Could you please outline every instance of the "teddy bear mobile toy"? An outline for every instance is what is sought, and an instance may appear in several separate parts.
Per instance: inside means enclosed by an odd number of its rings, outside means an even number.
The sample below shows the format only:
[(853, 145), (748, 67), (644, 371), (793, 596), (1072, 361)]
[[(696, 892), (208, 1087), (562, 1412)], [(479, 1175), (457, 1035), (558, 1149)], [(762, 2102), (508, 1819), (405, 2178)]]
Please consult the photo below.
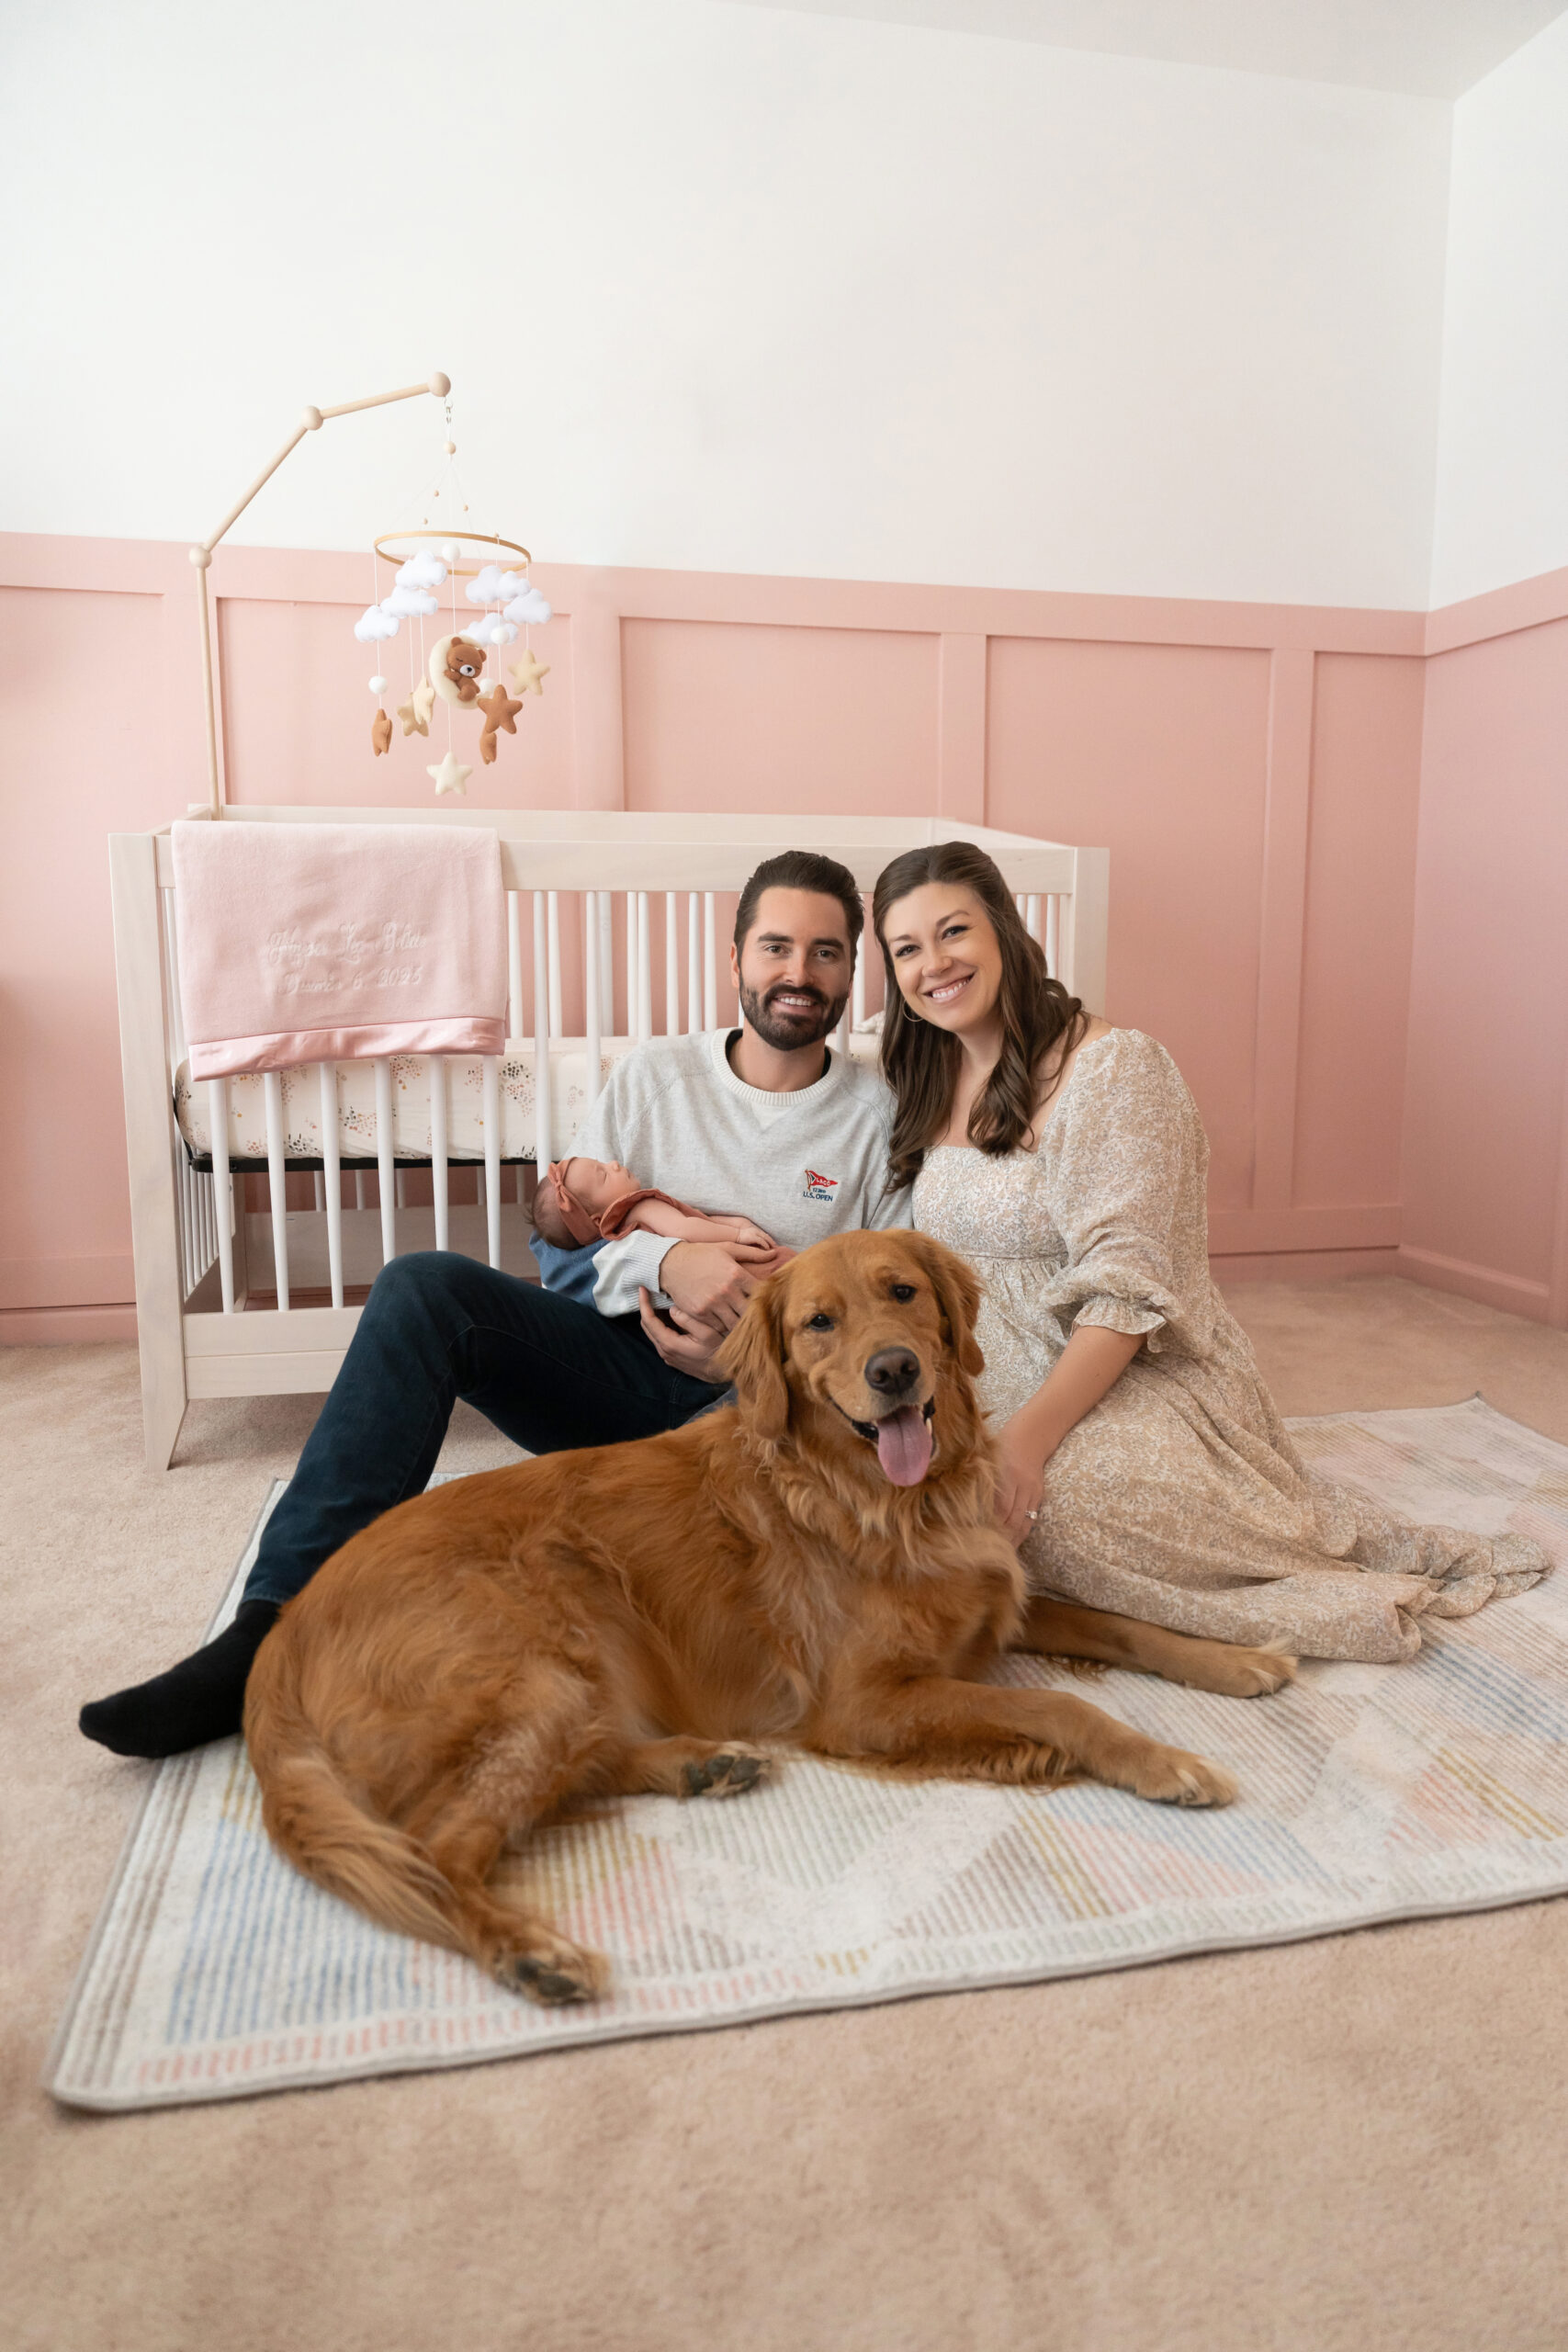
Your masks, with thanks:
[[(528, 632), (550, 620), (552, 606), (528, 579), (529, 550), (499, 534), (431, 524), (428, 511), (417, 528), (384, 533), (374, 541), (375, 586), (381, 589), (383, 563), (396, 567), (391, 591), (370, 605), (354, 628), (361, 643), (390, 641), (409, 623), (409, 692), (395, 708), (404, 734), (428, 737), (438, 705), (445, 707), (446, 755), (428, 769), (437, 795), (465, 793), (472, 766), (457, 759), (452, 714), (472, 710), (482, 718), (478, 752), (486, 765), (496, 761), (501, 733), (516, 737), (516, 720), (529, 691), (540, 695), (548, 669), (532, 651)], [(456, 466), (448, 401), (442, 476), (422, 504), (428, 508), (446, 494), (449, 507), (469, 512)], [(393, 740), (393, 723), (382, 703), (390, 681), (379, 671), (367, 681), (378, 704), (370, 732), (373, 754), (387, 752)], [(483, 676), (488, 652), (514, 645), (521, 633), (523, 651), (509, 668), (515, 694)], [(447, 623), (425, 653), (425, 623), (439, 615)], [(478, 615), (459, 628), (457, 585)], [(509, 566), (496, 560), (472, 560), (479, 549), (501, 551), (520, 560)], [(409, 548), (409, 542), (437, 541), (435, 548)], [(449, 610), (442, 614), (441, 590), (447, 589)]]

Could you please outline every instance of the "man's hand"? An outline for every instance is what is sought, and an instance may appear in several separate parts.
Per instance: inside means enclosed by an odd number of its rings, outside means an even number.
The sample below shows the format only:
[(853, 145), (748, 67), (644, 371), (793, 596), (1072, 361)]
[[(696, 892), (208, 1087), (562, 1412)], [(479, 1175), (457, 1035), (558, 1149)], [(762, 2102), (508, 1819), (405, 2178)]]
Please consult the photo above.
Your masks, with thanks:
[(639, 1311), (643, 1329), (664, 1363), (694, 1377), (722, 1386), (726, 1376), (716, 1362), (717, 1351), (723, 1340), (711, 1325), (705, 1326), (671, 1306), (671, 1313), (679, 1328), (672, 1329), (654, 1307), (649, 1291), (639, 1287)]
[[(734, 1326), (761, 1277), (757, 1266), (739, 1263), (730, 1248), (724, 1245), (677, 1242), (664, 1254), (660, 1270), (660, 1285), (679, 1313), (684, 1329), (692, 1322), (705, 1323), (723, 1334)], [(771, 1265), (763, 1265), (762, 1272), (773, 1271)]]

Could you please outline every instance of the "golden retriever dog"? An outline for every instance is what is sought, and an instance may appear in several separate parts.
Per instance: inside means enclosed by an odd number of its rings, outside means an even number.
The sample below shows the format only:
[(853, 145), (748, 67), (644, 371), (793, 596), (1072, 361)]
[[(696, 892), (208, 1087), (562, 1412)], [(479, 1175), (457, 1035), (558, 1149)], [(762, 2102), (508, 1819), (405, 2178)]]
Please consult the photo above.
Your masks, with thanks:
[(993, 1524), (993, 1454), (975, 1397), (976, 1283), (959, 1258), (918, 1233), (857, 1231), (819, 1242), (760, 1286), (724, 1350), (739, 1401), (663, 1436), (536, 1459), (446, 1485), (392, 1509), (341, 1548), (280, 1615), (252, 1668), (243, 1722), (272, 1840), (299, 1869), (386, 1926), (463, 1951), (504, 1984), (547, 2004), (596, 1997), (606, 1985), (606, 1963), (490, 1886), (503, 1849), (581, 1800), (649, 1792), (687, 1800), (732, 1797), (755, 1785), (776, 1742), (886, 1771), (1051, 1785), (1089, 1777), (1158, 1801), (1222, 1805), (1235, 1794), (1228, 1774), (1197, 1756), (1156, 1743), (1071, 1692), (999, 1687), (978, 1679), (1008, 1645), (1129, 1666), (1239, 1697), (1278, 1689), (1294, 1662), (1027, 1595), (1014, 1546)]

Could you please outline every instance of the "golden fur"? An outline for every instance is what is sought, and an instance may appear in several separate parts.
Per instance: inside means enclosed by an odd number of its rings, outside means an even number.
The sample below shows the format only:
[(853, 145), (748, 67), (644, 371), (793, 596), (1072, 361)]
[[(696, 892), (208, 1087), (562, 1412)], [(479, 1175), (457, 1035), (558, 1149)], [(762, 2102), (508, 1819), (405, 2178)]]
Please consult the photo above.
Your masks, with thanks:
[[(976, 1283), (959, 1258), (919, 1234), (856, 1232), (817, 1244), (761, 1284), (726, 1348), (739, 1402), (661, 1437), (536, 1459), (437, 1488), (385, 1514), (328, 1560), (264, 1641), (249, 1679), (244, 1725), (272, 1839), (299, 1868), (386, 1925), (465, 1951), (503, 1983), (547, 2002), (593, 1997), (605, 1985), (606, 1964), (490, 1886), (503, 1847), (582, 1797), (638, 1792), (711, 1798), (742, 1792), (767, 1769), (761, 1743), (781, 1742), (889, 1771), (1052, 1783), (1088, 1776), (1178, 1804), (1224, 1804), (1235, 1792), (1226, 1774), (1200, 1758), (1154, 1743), (1072, 1693), (999, 1687), (975, 1679), (1007, 1645), (1134, 1666), (1241, 1696), (1276, 1688), (1294, 1670), (1287, 1658), (1187, 1638), (1054, 1601), (1027, 1601), (1017, 1553), (991, 1522), (994, 1461), (975, 1397)], [(884, 1380), (896, 1376), (915, 1416), (928, 1408), (935, 1452), (919, 1484), (894, 1485), (865, 1433), (890, 1414)]]

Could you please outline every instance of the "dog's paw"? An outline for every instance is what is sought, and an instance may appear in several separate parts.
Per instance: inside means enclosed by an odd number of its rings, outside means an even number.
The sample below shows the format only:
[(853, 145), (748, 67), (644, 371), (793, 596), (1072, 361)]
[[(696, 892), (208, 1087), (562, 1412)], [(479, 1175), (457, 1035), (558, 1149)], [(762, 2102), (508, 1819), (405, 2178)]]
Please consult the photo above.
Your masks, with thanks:
[(510, 1991), (520, 1993), (542, 2006), (558, 2006), (597, 2000), (609, 1989), (609, 1963), (604, 1957), (561, 1939), (553, 1939), (526, 1951), (503, 1954), (494, 1964), (494, 1975)]
[(682, 1767), (682, 1797), (723, 1798), (743, 1793), (755, 1786), (766, 1771), (768, 1759), (759, 1752), (737, 1748), (719, 1749), (706, 1758), (690, 1760)]
[(1140, 1761), (1135, 1779), (1135, 1793), (1148, 1800), (1187, 1806), (1224, 1806), (1233, 1802), (1239, 1791), (1232, 1774), (1197, 1755), (1168, 1747), (1156, 1747)]
[(1280, 1644), (1251, 1647), (1209, 1641), (1185, 1643), (1179, 1668), (1169, 1676), (1188, 1686), (1217, 1694), (1246, 1699), (1273, 1693), (1296, 1678), (1297, 1659)]

